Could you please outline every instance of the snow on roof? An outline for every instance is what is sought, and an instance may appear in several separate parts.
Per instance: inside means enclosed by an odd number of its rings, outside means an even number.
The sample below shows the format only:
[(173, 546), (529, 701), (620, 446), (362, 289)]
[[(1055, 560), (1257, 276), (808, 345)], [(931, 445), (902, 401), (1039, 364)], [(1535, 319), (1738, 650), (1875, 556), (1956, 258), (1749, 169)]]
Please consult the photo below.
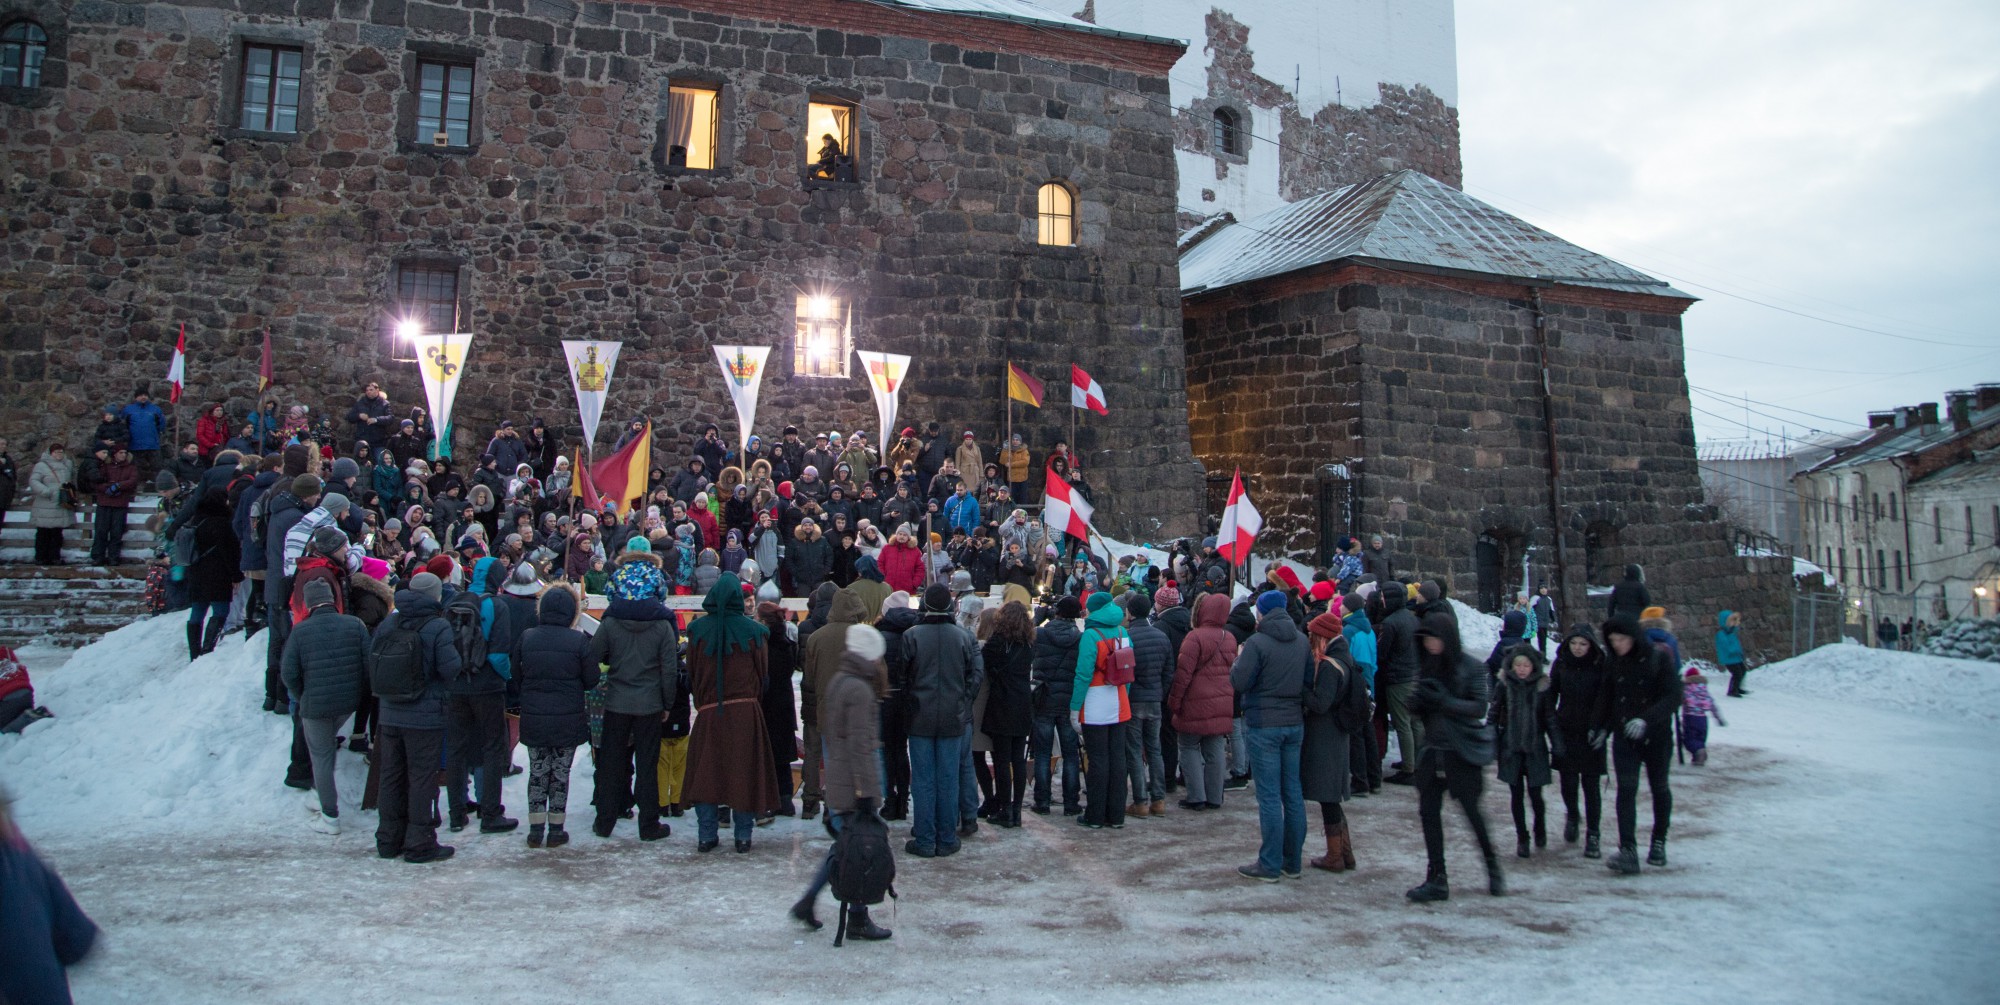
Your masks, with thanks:
[(1187, 41), (1110, 29), (1026, 0), (868, 0), (875, 3), (950, 14), (963, 15), (1034, 25), (1043, 25), (1107, 36), (1186, 46)]
[(1836, 452), (1833, 456), (1807, 469), (1808, 473), (1824, 471), (1908, 455), (1963, 437), (1972, 435), (2000, 423), (2000, 404), (1983, 410), (1976, 410), (1971, 413), (1969, 430), (1962, 432), (1955, 430), (1950, 422), (1930, 424), (1912, 424), (1900, 428), (1889, 426), (1871, 430), (1872, 439), (1866, 440), (1851, 449)]
[(1235, 285), (1342, 259), (1370, 260), (1389, 267), (1406, 264), (1686, 299), (1695, 299), (1659, 280), (1577, 246), (1419, 172), (1403, 170), (1297, 201), (1245, 222), (1232, 222), (1193, 242), (1180, 261), (1183, 295)]

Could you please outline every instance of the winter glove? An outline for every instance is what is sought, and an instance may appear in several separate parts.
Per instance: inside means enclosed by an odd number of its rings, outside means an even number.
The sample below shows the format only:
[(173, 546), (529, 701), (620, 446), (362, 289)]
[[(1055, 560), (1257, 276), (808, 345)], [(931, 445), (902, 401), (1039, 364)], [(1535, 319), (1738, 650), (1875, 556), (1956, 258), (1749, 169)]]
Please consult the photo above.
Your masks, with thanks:
[(1599, 729), (1589, 731), (1587, 735), (1589, 745), (1592, 749), (1601, 750), (1607, 737), (1606, 731)]
[(1645, 720), (1641, 718), (1633, 718), (1626, 723), (1623, 732), (1628, 739), (1636, 742), (1642, 739), (1646, 732), (1647, 725)]

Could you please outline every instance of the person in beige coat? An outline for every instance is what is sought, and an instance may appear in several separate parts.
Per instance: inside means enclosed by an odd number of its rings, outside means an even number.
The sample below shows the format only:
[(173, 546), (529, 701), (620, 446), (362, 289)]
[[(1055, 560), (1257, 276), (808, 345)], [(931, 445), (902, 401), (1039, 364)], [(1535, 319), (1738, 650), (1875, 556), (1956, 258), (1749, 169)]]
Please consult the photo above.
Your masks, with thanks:
[(955, 452), (953, 460), (970, 494), (977, 496), (982, 489), (984, 483), (983, 474), (985, 463), (982, 449), (978, 444), (972, 431), (968, 430), (963, 433), (960, 443)]
[(64, 444), (57, 442), (50, 444), (32, 469), (30, 479), (30, 518), (35, 530), (35, 563), (39, 565), (61, 565), (60, 555), (64, 532), (75, 524), (75, 512), (63, 499), (63, 487), (72, 485), (75, 471)]
[[(879, 751), (880, 702), (888, 695), (885, 639), (871, 624), (851, 624), (844, 631), (845, 646), (837, 670), (820, 697), (821, 735), (825, 748), (825, 795), (829, 813), (829, 829), (837, 834), (854, 814), (878, 812), (883, 793)], [(806, 892), (791, 910), (792, 916), (815, 931), (822, 926), (815, 916), (816, 899), (829, 880), (833, 858), (831, 849)], [(852, 904), (848, 907), (847, 935), (872, 942), (890, 938), (892, 932), (871, 922), (864, 905)], [(813, 637), (833, 629), (831, 624)]]

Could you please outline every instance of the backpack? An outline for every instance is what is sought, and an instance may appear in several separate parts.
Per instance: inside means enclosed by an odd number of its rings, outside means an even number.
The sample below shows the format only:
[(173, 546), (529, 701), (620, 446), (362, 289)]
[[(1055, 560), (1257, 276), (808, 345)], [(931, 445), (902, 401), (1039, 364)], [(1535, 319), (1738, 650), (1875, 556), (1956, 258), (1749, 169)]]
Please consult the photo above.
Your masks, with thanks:
[(429, 677), (424, 666), (426, 644), (421, 637), (421, 629), (432, 619), (427, 617), (417, 621), (406, 621), (399, 615), (395, 626), (375, 639), (371, 646), (373, 665), (370, 675), (370, 683), (374, 692), (382, 701), (404, 703), (415, 701), (423, 695), (429, 683)]
[(466, 591), (460, 591), (446, 605), (442, 616), (453, 631), (455, 647), (461, 659), (460, 678), (470, 678), (486, 665), (488, 656), (488, 641), (481, 629), (481, 612), (489, 598)]
[(1133, 648), (1129, 636), (1100, 638), (1100, 647), (1107, 642), (1112, 648), (1100, 658), (1099, 668), (1106, 685), (1128, 685), (1134, 682), (1136, 670), (1136, 652)]
[(887, 826), (877, 814), (857, 812), (847, 815), (833, 848), (829, 880), (834, 896), (843, 904), (835, 945), (842, 945), (846, 928), (848, 905), (873, 906), (894, 895), (895, 865)]
[(1371, 715), (1371, 700), (1358, 666), (1338, 663), (1346, 677), (1345, 687), (1333, 710), (1335, 720), (1342, 730), (1352, 736), (1370, 727)]

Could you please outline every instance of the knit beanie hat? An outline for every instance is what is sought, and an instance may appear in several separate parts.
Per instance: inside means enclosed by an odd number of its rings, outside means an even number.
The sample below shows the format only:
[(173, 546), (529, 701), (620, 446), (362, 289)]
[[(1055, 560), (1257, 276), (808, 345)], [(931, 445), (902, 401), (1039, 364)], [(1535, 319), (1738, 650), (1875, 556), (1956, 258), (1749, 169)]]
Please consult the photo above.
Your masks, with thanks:
[(319, 495), (323, 488), (323, 483), (318, 476), (308, 473), (298, 475), (292, 480), (291, 487), (292, 493), (299, 498), (303, 499)]
[(652, 550), (650, 542), (646, 537), (634, 536), (627, 541), (625, 550), (630, 551), (650, 553)]
[(882, 658), (886, 652), (886, 643), (881, 633), (871, 625), (858, 623), (848, 626), (845, 638), (845, 647), (847, 651), (867, 660), (877, 660)]
[(1256, 600), (1255, 609), (1258, 616), (1262, 617), (1274, 611), (1280, 611), (1285, 609), (1287, 602), (1285, 595), (1279, 591), (1272, 590), (1260, 594)]
[(1335, 596), (1336, 585), (1330, 581), (1321, 581), (1314, 584), (1310, 590), (1310, 597), (1315, 601), (1325, 601), (1330, 600)]
[(947, 613), (952, 611), (953, 605), (951, 593), (945, 585), (933, 583), (924, 592), (922, 602), (922, 608), (925, 613)]
[(178, 481), (171, 472), (163, 470), (156, 474), (154, 481), (154, 487), (156, 492), (166, 492), (178, 488)]
[(1338, 615), (1328, 611), (1315, 617), (1308, 623), (1308, 631), (1311, 635), (1322, 638), (1331, 639), (1341, 636), (1343, 629), (1342, 621)]
[(1167, 581), (1155, 592), (1153, 600), (1153, 609), (1155, 613), (1162, 612), (1170, 608), (1180, 606), (1183, 598), (1174, 581)]
[(1085, 602), (1085, 609), (1089, 612), (1094, 613), (1113, 601), (1111, 595), (1104, 592), (1091, 593)]
[(339, 457), (334, 460), (331, 469), (332, 477), (337, 480), (359, 477), (359, 466), (353, 458), (347, 457)]
[(440, 577), (426, 570), (413, 576), (409, 583), (409, 590), (429, 599), (434, 602), (441, 602), (443, 582)]
[(1055, 613), (1058, 618), (1066, 620), (1074, 620), (1082, 615), (1083, 611), (1081, 603), (1074, 596), (1062, 596), (1055, 605)]
[(323, 579), (314, 579), (307, 583), (303, 591), (302, 598), (307, 609), (323, 606), (331, 606), (335, 603), (333, 593), (329, 584)]
[(346, 534), (336, 527), (327, 526), (315, 529), (309, 541), (314, 552), (321, 555), (329, 556), (350, 543)]
[(1640, 621), (1665, 618), (1667, 615), (1666, 609), (1662, 606), (1651, 606), (1643, 609), (1640, 615)]
[(336, 492), (327, 494), (321, 499), (320, 506), (333, 514), (343, 513), (350, 508), (350, 500), (343, 494)]
[(453, 561), (450, 557), (441, 554), (432, 558), (425, 565), (424, 570), (435, 577), (441, 582), (450, 577), (455, 568)]

